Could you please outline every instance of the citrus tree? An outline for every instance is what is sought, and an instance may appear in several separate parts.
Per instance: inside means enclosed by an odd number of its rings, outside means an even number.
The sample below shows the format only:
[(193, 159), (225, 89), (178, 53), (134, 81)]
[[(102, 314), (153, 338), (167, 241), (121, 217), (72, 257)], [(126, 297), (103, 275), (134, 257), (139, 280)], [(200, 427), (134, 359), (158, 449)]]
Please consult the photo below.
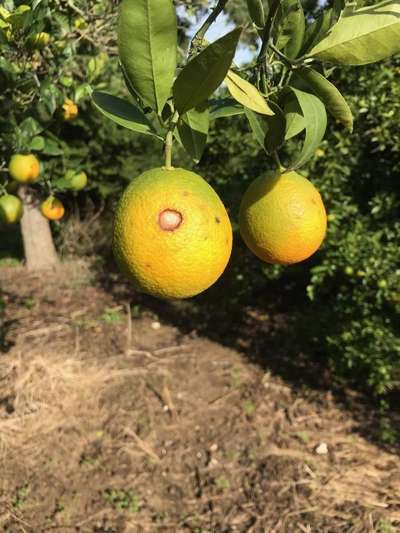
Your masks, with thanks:
[[(305, 260), (318, 249), (325, 236), (327, 216), (321, 198), (314, 185), (296, 172), (313, 157), (325, 134), (328, 113), (351, 132), (353, 127), (353, 115), (344, 97), (328, 78), (336, 66), (369, 64), (386, 58), (400, 51), (400, 3), (389, 1), (366, 7), (337, 1), (312, 20), (306, 20), (300, 0), (275, 0), (266, 5), (260, 0), (247, 0), (248, 14), (255, 40), (260, 42), (258, 56), (252, 65), (240, 70), (233, 60), (243, 32), (243, 27), (237, 27), (211, 44), (205, 38), (209, 28), (227, 6), (229, 0), (220, 0), (197, 31), (186, 50), (178, 46), (176, 10), (170, 0), (122, 0), (118, 24), (118, 50), (122, 73), (131, 96), (130, 101), (108, 93), (95, 91), (92, 96), (94, 104), (106, 117), (131, 130), (154, 138), (164, 144), (164, 166), (147, 172), (135, 180), (123, 195), (117, 213), (114, 246), (117, 261), (139, 288), (156, 296), (179, 297), (192, 296), (211, 285), (223, 271), (230, 254), (231, 230), (214, 208), (218, 199), (204, 193), (203, 180), (173, 166), (173, 145), (178, 142), (196, 163), (200, 160), (206, 145), (210, 122), (223, 118), (244, 113), (255, 138), (265, 152), (265, 161), (260, 161), (260, 178), (245, 192), (240, 211), (240, 230), (247, 245), (261, 259), (270, 263), (289, 264)], [(220, 86), (224, 81), (230, 97), (221, 97)], [(296, 150), (285, 150), (288, 143), (300, 147)]]
[(7, 225), (21, 221), (22, 234), (27, 267), (31, 269), (49, 268), (58, 263), (48, 220), (59, 220), (64, 214), (63, 199), (84, 189), (87, 184), (86, 162), (76, 158), (70, 147), (69, 138), (74, 138), (73, 131), (80, 118), (90, 91), (89, 83), (101, 87), (99, 75), (108, 69), (108, 57), (116, 54), (114, 39), (105, 30), (115, 17), (115, 7), (108, 2), (41, 0), (25, 1), (7, 0), (0, 5), (0, 139), (0, 223)]

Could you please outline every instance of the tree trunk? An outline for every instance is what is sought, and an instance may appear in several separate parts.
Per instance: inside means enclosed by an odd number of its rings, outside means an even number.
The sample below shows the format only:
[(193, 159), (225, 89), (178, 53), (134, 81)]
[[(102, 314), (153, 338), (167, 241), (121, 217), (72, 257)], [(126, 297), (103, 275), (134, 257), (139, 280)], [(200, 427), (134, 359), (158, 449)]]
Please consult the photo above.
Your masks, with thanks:
[(24, 204), (24, 214), (21, 223), (21, 228), (26, 264), (28, 270), (33, 271), (55, 269), (59, 263), (52, 236), (49, 221), (42, 216), (38, 207), (38, 203), (31, 191), (25, 188), (21, 188), (19, 192)]

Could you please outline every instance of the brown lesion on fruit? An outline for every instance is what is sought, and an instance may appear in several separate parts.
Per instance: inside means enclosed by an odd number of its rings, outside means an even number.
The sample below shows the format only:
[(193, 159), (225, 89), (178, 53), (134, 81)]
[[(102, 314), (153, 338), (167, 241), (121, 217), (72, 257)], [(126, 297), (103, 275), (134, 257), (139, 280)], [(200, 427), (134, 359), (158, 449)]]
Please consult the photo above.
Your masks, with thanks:
[(179, 228), (182, 223), (183, 219), (182, 214), (176, 210), (170, 209), (166, 209), (159, 213), (158, 222), (161, 229), (165, 231), (174, 231)]
[(183, 193), (183, 196), (189, 196), (190, 193), (187, 191), (183, 191), (182, 195)]
[(215, 222), (218, 224), (222, 223), (221, 222), (220, 218), (216, 216), (215, 218)]

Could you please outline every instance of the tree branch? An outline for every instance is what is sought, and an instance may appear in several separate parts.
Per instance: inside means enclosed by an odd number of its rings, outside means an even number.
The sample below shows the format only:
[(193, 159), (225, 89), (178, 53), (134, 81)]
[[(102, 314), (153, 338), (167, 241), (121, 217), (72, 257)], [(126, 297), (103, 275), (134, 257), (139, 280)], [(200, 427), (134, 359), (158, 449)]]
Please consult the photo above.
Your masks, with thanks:
[(223, 11), (226, 5), (229, 0), (218, 0), (217, 4), (199, 29), (195, 34), (191, 42), (189, 56), (190, 58), (194, 50), (202, 45), (202, 42), (206, 33), (210, 27), (217, 18)]

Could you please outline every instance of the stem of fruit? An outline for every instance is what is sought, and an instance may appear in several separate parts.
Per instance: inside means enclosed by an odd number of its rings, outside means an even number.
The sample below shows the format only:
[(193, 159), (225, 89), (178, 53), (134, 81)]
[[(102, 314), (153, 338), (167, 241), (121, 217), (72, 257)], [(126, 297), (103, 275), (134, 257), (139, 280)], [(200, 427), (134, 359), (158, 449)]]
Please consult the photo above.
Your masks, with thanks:
[(280, 170), (282, 166), (281, 163), (279, 156), (277, 151), (271, 152), (278, 170)]
[(165, 140), (165, 168), (169, 169), (173, 168), (172, 163), (172, 155), (173, 139), (173, 135), (174, 131), (179, 119), (179, 115), (178, 111), (175, 111), (171, 119)]
[(199, 29), (195, 34), (191, 42), (189, 56), (189, 58), (195, 53), (196, 49), (201, 48), (204, 37), (206, 33), (210, 27), (220, 14), (221, 14), (229, 0), (218, 0), (217, 4)]

